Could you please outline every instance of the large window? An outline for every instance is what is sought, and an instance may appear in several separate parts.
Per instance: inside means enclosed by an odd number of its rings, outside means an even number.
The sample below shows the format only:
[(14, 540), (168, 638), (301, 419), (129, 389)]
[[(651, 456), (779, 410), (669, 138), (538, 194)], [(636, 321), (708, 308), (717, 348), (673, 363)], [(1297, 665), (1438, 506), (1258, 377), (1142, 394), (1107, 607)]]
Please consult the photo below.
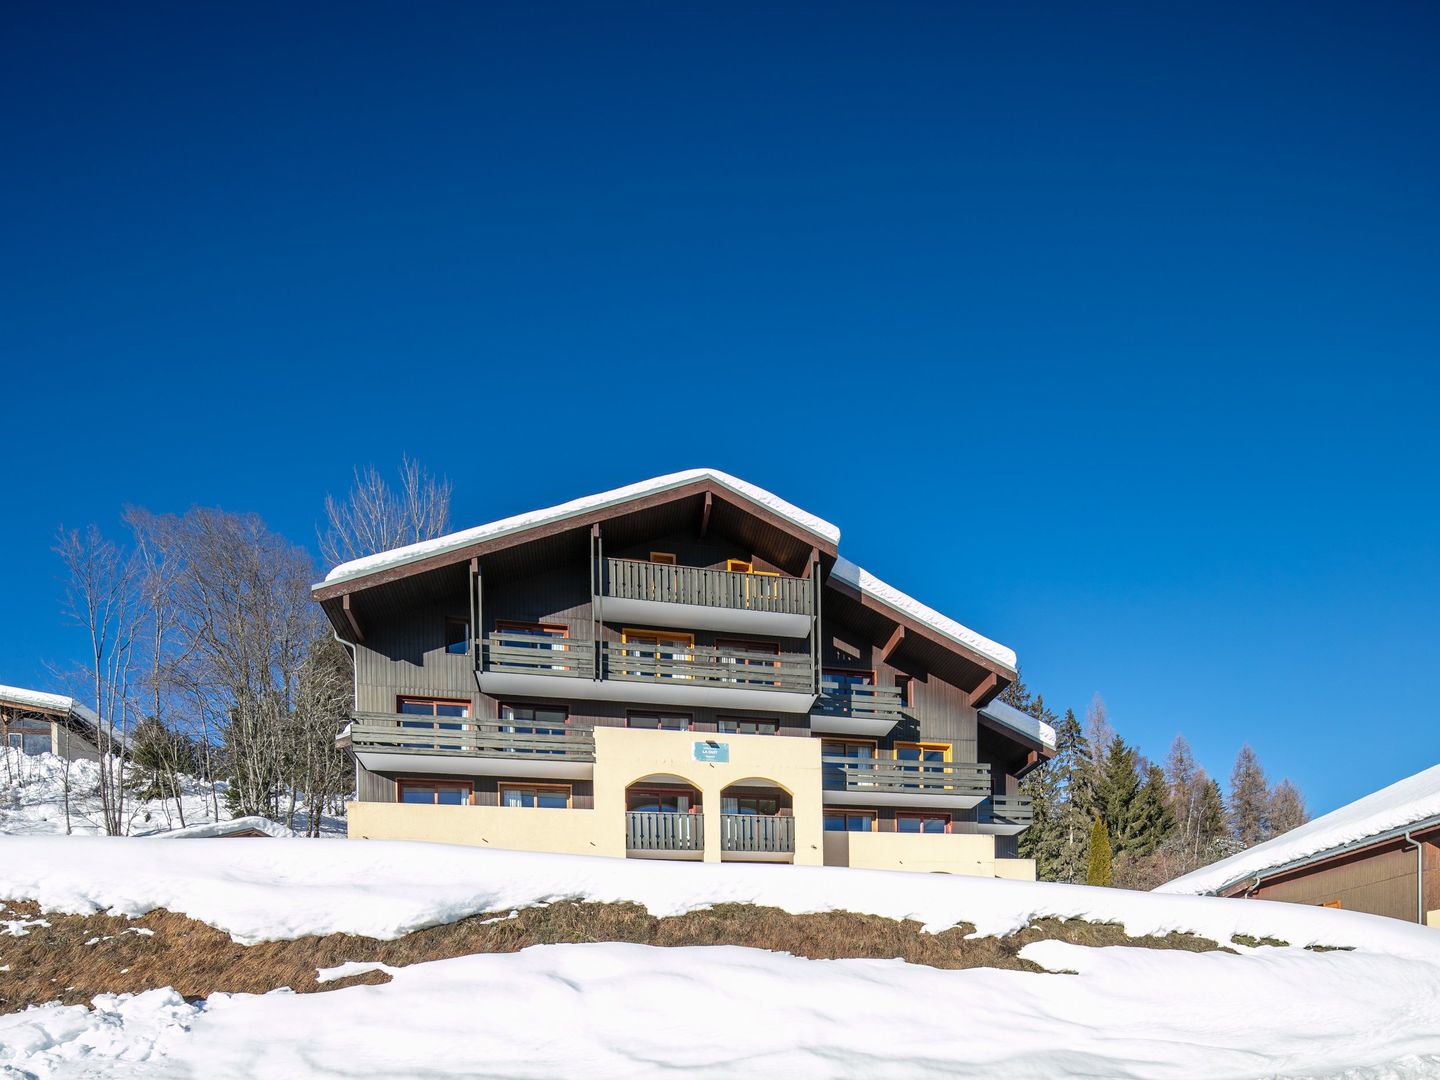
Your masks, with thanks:
[[(470, 716), (469, 702), (451, 700), (410, 697), (402, 697), (397, 700), (397, 711), (406, 718), (399, 723), (402, 728), (433, 731), (460, 732), (464, 726), (460, 721)], [(416, 749), (437, 749), (460, 750), (458, 740), (445, 739), (432, 742), (405, 742), (402, 747)]]
[[(503, 650), (503, 663), (508, 668), (532, 668), (550, 670), (564, 670), (567, 666), (563, 657), (548, 658), (543, 654), (568, 652), (569, 628), (563, 625), (496, 620), (495, 633), (498, 638), (497, 646)], [(529, 649), (538, 653), (533, 664), (528, 657)], [(528, 650), (523, 654), (518, 655), (513, 650)]]
[(622, 634), (622, 656), (632, 662), (623, 666), (626, 674), (662, 678), (691, 678), (682, 666), (693, 660), (694, 635), (663, 631), (641, 630), (626, 628)]
[(868, 770), (868, 763), (876, 757), (877, 752), (875, 740), (823, 739), (822, 744), (822, 757), (826, 759), (841, 758), (849, 759), (844, 763), (827, 760), (822, 763), (822, 786), (832, 790), (844, 790), (847, 786), (847, 773), (855, 784), (865, 783), (865, 775), (861, 770)]
[(853, 686), (875, 686), (875, 676), (873, 670), (824, 668), (822, 672), (821, 682), (823, 687), (844, 691)]
[[(561, 706), (506, 705), (500, 707), (501, 730), (507, 734), (558, 736), (567, 734), (568, 708)], [(540, 749), (529, 749), (526, 753), (539, 754), (562, 754), (565, 750), (557, 748), (552, 750)]]
[(903, 767), (923, 772), (943, 772), (943, 766), (951, 760), (952, 746), (948, 743), (924, 743), (896, 742), (895, 747), (895, 758)]
[(774, 797), (742, 795), (731, 797), (722, 797), (721, 813), (731, 814), (776, 816), (780, 811), (780, 800)]
[(429, 780), (399, 780), (397, 784), (398, 801), (407, 804), (438, 805), (466, 805), (472, 802), (472, 788), (469, 782)]
[(690, 714), (649, 712), (629, 712), (627, 716), (627, 727), (637, 729), (677, 731), (687, 731), (691, 729), (692, 719)]
[(699, 813), (699, 795), (694, 789), (678, 787), (632, 787), (626, 792), (627, 811), (632, 812), (665, 813)]
[(897, 812), (895, 817), (896, 823), (896, 831), (902, 833), (949, 833), (951, 817), (948, 813)]
[(10, 727), (6, 736), (6, 744), (12, 748), (19, 749), (21, 753), (30, 756), (37, 756), (51, 751), (52, 746), (49, 728), (31, 727)]
[(824, 831), (867, 832), (874, 831), (876, 814), (872, 811), (855, 811), (827, 811), (824, 815)]
[(778, 722), (769, 720), (742, 718), (720, 718), (717, 723), (718, 732), (725, 734), (747, 734), (774, 735), (778, 734)]
[(565, 786), (553, 785), (521, 785), (501, 784), (499, 788), (499, 802), (502, 807), (535, 808), (569, 808), (571, 800), (571, 789)]

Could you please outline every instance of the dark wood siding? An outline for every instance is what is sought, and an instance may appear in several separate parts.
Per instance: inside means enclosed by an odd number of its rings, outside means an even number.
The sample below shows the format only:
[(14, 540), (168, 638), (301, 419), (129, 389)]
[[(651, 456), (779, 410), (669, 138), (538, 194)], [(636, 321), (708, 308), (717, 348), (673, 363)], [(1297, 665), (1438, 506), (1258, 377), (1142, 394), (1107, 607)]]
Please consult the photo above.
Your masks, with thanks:
[[(1338, 902), (1342, 908), (1416, 922), (1416, 880), (1417, 858), (1414, 848), (1400, 841), (1393, 841), (1346, 857), (1299, 869), (1276, 879), (1263, 880), (1255, 896), (1259, 898), (1314, 905)], [(1435, 830), (1423, 838), (1425, 853), (1425, 911), (1440, 910), (1440, 832)]]

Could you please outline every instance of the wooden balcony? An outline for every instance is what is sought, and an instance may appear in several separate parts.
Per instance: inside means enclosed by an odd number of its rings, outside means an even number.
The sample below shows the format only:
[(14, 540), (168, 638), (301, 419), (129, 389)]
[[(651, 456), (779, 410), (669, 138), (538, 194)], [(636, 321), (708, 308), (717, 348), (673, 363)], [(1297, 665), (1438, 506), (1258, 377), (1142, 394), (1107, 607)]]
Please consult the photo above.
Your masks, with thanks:
[(1003, 835), (1015, 835), (1032, 825), (1034, 820), (1032, 797), (1020, 795), (994, 795), (981, 804), (977, 816), (982, 831)]
[(468, 775), (478, 773), (532, 777), (590, 778), (595, 756), (592, 730), (584, 727), (534, 727), (465, 718), (415, 716), (385, 713), (354, 713), (350, 729), (351, 748), (363, 765), (371, 771), (406, 771)]
[(626, 852), (633, 857), (660, 857), (699, 858), (703, 856), (704, 838), (704, 815), (696, 813), (626, 812)]
[(903, 706), (900, 688), (850, 684), (840, 685), (822, 683), (821, 693), (810, 713), (812, 730), (832, 734), (851, 734), (875, 737), (887, 735), (902, 716)]
[(970, 810), (990, 796), (990, 767), (986, 764), (912, 761), (885, 757), (861, 758), (827, 755), (822, 757), (822, 798), (825, 805), (882, 806), (923, 806)]
[(815, 609), (815, 583), (810, 580), (767, 574), (745, 573), (607, 557), (604, 564), (602, 611), (606, 621), (676, 628), (690, 628), (802, 638), (809, 634)]
[(777, 862), (781, 856), (793, 855), (795, 848), (795, 817), (787, 815), (752, 815), (724, 812), (720, 817), (722, 852), (741, 855), (770, 856)]
[(594, 641), (497, 632), (490, 634), (482, 651), (483, 665), (477, 676), (482, 693), (559, 697), (801, 713), (809, 710), (815, 699), (813, 688), (814, 669), (810, 655), (644, 642), (602, 642), (598, 651)]

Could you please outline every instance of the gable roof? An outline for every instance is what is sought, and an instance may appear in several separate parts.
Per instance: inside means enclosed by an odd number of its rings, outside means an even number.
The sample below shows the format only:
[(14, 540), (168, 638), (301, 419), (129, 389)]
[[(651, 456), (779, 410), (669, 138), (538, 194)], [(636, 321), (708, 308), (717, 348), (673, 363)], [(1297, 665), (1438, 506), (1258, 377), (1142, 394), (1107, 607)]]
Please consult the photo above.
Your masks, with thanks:
[(1244, 881), (1313, 862), (1398, 836), (1413, 828), (1440, 825), (1440, 764), (1364, 797), (1279, 836), (1159, 886), (1157, 892), (1193, 894), (1212, 894), (1222, 892)]
[(67, 716), (74, 715), (92, 724), (97, 723), (97, 717), (92, 710), (71, 697), (0, 684), (0, 706), (8, 706)]
[(839, 527), (803, 510), (765, 490), (719, 470), (702, 468), (669, 474), (442, 536), (342, 563), (331, 570), (315, 590), (360, 579), (378, 572), (461, 550), (483, 542), (526, 532), (541, 526), (559, 522), (707, 480), (734, 495), (776, 515), (820, 541), (828, 549), (839, 543)]

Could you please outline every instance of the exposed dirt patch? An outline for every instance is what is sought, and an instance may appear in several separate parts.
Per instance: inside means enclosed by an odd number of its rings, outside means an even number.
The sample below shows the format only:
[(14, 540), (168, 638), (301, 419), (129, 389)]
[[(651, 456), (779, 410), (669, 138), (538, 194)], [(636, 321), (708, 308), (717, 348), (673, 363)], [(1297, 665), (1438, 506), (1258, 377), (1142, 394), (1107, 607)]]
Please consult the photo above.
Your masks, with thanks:
[[(934, 934), (923, 933), (920, 923), (845, 912), (793, 915), (774, 908), (729, 904), (674, 917), (656, 918), (636, 904), (563, 901), (541, 907), (481, 915), (411, 933), (392, 942), (341, 934), (245, 946), (199, 921), (161, 909), (134, 920), (106, 915), (44, 915), (45, 925), (29, 925), (22, 936), (0, 935), (0, 990), (0, 1013), (46, 1002), (84, 1003), (99, 993), (137, 992), (170, 985), (189, 999), (221, 992), (263, 993), (286, 986), (303, 993), (390, 980), (380, 971), (320, 984), (315, 971), (351, 961), (378, 961), (396, 967), (476, 953), (506, 953), (537, 944), (618, 941), (660, 946), (737, 945), (789, 953), (813, 959), (895, 958), (939, 968), (985, 967), (1040, 971), (1016, 955), (1028, 943), (1051, 938), (1088, 946), (1121, 945), (1202, 952), (1222, 949), (1217, 942), (1187, 934), (1129, 938), (1118, 925), (1044, 919), (1011, 936), (968, 940), (969, 925)], [(32, 921), (43, 918), (35, 903), (0, 901), (0, 919)]]

